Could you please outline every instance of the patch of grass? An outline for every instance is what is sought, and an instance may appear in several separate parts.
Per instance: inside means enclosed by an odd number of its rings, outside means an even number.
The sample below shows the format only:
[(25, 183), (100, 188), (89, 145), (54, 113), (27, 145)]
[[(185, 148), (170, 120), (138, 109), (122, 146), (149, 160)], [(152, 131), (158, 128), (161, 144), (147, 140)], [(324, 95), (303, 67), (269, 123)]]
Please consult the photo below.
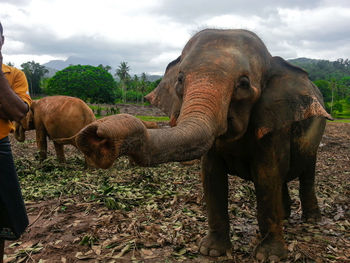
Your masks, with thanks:
[(161, 117), (153, 116), (141, 116), (137, 115), (136, 117), (144, 121), (148, 121), (161, 122), (166, 122), (170, 120), (169, 117), (165, 116), (159, 116)]
[(333, 121), (328, 121), (331, 122), (337, 122), (346, 123), (350, 123), (350, 119), (336, 119)]
[(342, 107), (342, 111), (340, 112), (337, 111), (333, 111), (332, 116), (337, 119), (350, 119), (350, 102), (349, 104), (347, 100), (341, 100), (336, 102), (336, 103), (340, 103)]

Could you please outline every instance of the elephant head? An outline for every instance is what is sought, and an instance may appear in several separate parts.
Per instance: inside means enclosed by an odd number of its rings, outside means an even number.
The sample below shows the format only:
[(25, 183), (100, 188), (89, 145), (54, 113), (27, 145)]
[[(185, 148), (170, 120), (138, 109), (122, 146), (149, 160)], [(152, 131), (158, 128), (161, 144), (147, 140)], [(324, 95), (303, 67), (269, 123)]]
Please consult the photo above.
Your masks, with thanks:
[(315, 116), (331, 117), (324, 109), (321, 95), (317, 89), (309, 80), (306, 72), (289, 64), (279, 57), (272, 57), (261, 40), (254, 33), (244, 30), (218, 30), (206, 29), (194, 35), (185, 46), (180, 57), (169, 64), (164, 77), (157, 88), (146, 97), (154, 104), (170, 115), (173, 128), (148, 130), (134, 117), (123, 114), (104, 118), (85, 127), (76, 137), (78, 148), (99, 167), (108, 168), (118, 156), (126, 154), (132, 157), (139, 165), (149, 165), (171, 161), (184, 161), (199, 158), (211, 148), (216, 138), (224, 136), (231, 141), (239, 140), (247, 131), (248, 127), (255, 131), (256, 139), (260, 139), (273, 130), (281, 129), (291, 123)]
[(178, 57), (177, 59), (173, 61), (167, 66), (164, 76), (156, 89), (144, 97), (152, 104), (157, 107), (163, 111), (170, 116), (170, 126), (172, 127), (176, 126), (176, 122), (180, 112), (182, 101), (182, 96), (177, 95), (175, 87), (175, 84), (177, 80), (179, 63), (181, 58), (182, 57)]
[(25, 131), (31, 130), (35, 129), (34, 124), (34, 104), (36, 103), (34, 100), (26, 115), (22, 120), (18, 122), (14, 122), (15, 130), (14, 135), (17, 141), (22, 142), (24, 142), (25, 138)]

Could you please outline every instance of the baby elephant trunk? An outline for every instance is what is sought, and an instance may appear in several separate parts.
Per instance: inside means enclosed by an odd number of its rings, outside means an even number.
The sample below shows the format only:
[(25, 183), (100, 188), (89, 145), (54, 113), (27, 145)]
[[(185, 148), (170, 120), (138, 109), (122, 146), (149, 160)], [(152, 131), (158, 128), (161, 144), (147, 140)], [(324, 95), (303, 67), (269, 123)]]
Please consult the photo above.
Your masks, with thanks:
[(56, 143), (65, 145), (68, 144), (76, 146), (76, 140), (77, 134), (73, 136), (68, 138), (58, 138), (52, 140)]

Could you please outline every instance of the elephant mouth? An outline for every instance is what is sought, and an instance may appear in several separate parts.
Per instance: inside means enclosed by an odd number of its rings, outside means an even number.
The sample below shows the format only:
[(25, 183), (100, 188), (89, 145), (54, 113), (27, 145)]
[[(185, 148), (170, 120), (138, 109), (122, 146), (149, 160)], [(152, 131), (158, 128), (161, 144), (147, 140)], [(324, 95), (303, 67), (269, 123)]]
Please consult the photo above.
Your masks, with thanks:
[(25, 141), (24, 130), (22, 126), (20, 126), (22, 125), (18, 126), (15, 128), (15, 132), (14, 134), (16, 138), (19, 142), (23, 142)]
[(77, 136), (76, 141), (77, 146), (95, 167), (106, 169), (112, 166), (115, 159), (118, 154), (115, 146), (115, 142), (108, 138), (102, 138), (97, 135), (98, 131), (98, 125), (89, 125), (81, 131), (81, 133)]

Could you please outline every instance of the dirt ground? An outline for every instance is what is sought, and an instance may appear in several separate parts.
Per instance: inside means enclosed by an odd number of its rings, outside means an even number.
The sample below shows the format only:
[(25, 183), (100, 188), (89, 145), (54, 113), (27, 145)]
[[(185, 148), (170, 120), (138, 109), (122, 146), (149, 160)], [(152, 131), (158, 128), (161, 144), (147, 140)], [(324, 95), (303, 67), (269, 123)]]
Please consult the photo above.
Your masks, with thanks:
[[(30, 222), (28, 229), (20, 239), (14, 242), (6, 242), (5, 262), (166, 262), (255, 262), (251, 255), (257, 243), (256, 234), (258, 229), (255, 213), (254, 185), (231, 175), (229, 181), (230, 186), (229, 213), (231, 221), (231, 239), (233, 246), (226, 256), (215, 258), (202, 256), (198, 252), (198, 246), (207, 229), (207, 220), (203, 201), (198, 161), (191, 165), (185, 165), (178, 163), (169, 163), (150, 168), (130, 167), (127, 157), (118, 159), (110, 170), (92, 169), (85, 170), (82, 156), (75, 148), (66, 145), (67, 164), (57, 164), (52, 143), (49, 143), (49, 158), (41, 164), (38, 160), (35, 142), (35, 131), (27, 132), (26, 143), (18, 143), (11, 137), (15, 160), (22, 187)], [(289, 187), (293, 202), (291, 218), (286, 222), (284, 231), (290, 257), (282, 262), (350, 262), (350, 123), (329, 122), (319, 150), (317, 166), (316, 188), (323, 218), (320, 223), (313, 225), (300, 221), (301, 211), (298, 195), (298, 182), (290, 182)], [(146, 112), (141, 108), (134, 108), (126, 109), (129, 114), (147, 115), (156, 114)]]

